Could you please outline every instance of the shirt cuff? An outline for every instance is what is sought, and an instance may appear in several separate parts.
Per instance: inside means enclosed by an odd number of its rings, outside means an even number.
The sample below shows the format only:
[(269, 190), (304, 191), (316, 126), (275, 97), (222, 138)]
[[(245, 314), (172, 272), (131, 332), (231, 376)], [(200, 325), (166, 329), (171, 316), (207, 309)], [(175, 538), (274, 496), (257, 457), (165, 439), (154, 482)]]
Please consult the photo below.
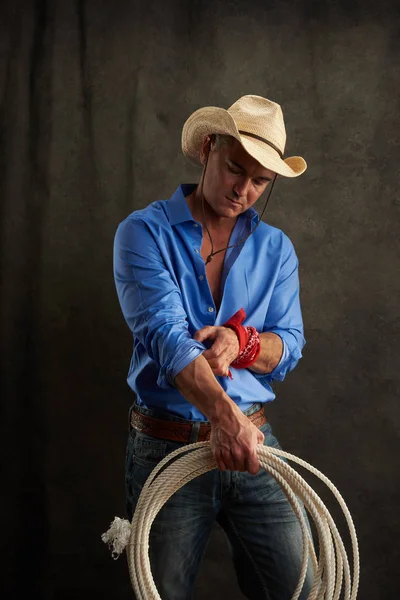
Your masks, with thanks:
[(175, 387), (174, 382), (177, 375), (194, 360), (203, 353), (206, 348), (204, 345), (192, 339), (185, 344), (181, 344), (178, 349), (174, 354), (172, 359), (165, 365), (160, 370), (157, 382), (159, 386), (164, 388)]

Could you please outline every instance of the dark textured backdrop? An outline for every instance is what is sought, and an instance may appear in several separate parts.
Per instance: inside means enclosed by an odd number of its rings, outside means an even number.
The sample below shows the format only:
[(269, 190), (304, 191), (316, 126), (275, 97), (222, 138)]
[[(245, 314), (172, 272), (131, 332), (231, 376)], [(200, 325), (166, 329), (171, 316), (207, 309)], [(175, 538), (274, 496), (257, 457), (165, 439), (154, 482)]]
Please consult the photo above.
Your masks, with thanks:
[[(131, 593), (125, 557), (114, 563), (100, 537), (114, 515), (124, 516), (123, 468), (128, 404), (132, 399), (126, 381), (132, 341), (119, 309), (112, 276), (112, 243), (116, 226), (128, 213), (156, 199), (169, 197), (180, 182), (197, 181), (198, 171), (187, 163), (180, 151), (181, 126), (191, 112), (204, 105), (230, 106), (241, 94), (256, 93), (282, 103), (288, 130), (287, 153), (301, 153), (310, 167), (299, 180), (280, 180), (265, 219), (284, 230), (293, 240), (300, 260), (302, 299), (307, 342), (302, 363), (277, 389), (278, 399), (266, 410), (285, 449), (307, 459), (331, 478), (341, 491), (356, 522), (362, 563), (360, 600), (397, 600), (399, 592), (399, 432), (400, 352), (399, 345), (400, 241), (399, 230), (400, 54), (399, 49), (400, 15), (396, 1), (232, 1), (178, 0), (160, 3), (145, 1), (3, 1), (0, 6), (1, 376), (1, 585), (8, 600), (20, 592), (30, 598), (56, 599), (129, 598)], [(216, 529), (199, 577), (196, 599), (240, 598), (221, 533)], [(330, 495), (323, 496), (341, 528), (342, 523)]]

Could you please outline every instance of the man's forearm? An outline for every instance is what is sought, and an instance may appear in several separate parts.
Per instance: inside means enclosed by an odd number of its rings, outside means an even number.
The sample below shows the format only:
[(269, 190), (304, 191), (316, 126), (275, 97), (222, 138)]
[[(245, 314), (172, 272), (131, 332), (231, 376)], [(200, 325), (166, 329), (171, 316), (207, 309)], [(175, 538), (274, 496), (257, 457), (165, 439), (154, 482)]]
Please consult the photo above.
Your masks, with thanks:
[(272, 372), (278, 364), (282, 356), (283, 348), (283, 343), (281, 338), (277, 334), (269, 332), (260, 333), (261, 349), (260, 354), (256, 361), (248, 368), (257, 374), (266, 374)]
[(184, 368), (175, 378), (175, 385), (180, 392), (186, 399), (203, 413), (210, 422), (218, 422), (223, 414), (225, 417), (237, 410), (237, 406), (232, 401), (220, 385), (214, 375), (210, 366), (202, 354)]
[(201, 411), (211, 423), (210, 442), (210, 447), (218, 468), (223, 471), (227, 470), (236, 471), (248, 471), (253, 474), (257, 473), (260, 467), (257, 455), (257, 445), (263, 443), (264, 435), (228, 396), (216, 379), (206, 358), (202, 354), (186, 366), (175, 378), (175, 384), (184, 397)]

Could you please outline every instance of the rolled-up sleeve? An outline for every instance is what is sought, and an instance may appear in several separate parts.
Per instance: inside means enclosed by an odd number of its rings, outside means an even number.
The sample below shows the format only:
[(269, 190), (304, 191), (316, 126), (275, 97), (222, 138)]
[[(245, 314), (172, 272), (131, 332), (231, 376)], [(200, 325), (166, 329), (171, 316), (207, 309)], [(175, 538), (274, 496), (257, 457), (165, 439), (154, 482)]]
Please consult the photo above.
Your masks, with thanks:
[(262, 332), (271, 332), (277, 334), (283, 342), (283, 351), (280, 361), (273, 371), (267, 374), (254, 374), (260, 382), (269, 384), (275, 380), (282, 381), (288, 372), (294, 369), (302, 355), (302, 350), (305, 344), (303, 323), (300, 304), (300, 295), (298, 269), (298, 260), (292, 244), (285, 235), (285, 244), (282, 261), (279, 273), (271, 298)]
[(180, 290), (167, 268), (153, 234), (143, 220), (137, 217), (125, 220), (118, 226), (114, 240), (114, 279), (122, 313), (135, 338), (143, 345), (150, 358), (155, 361), (159, 368), (158, 386), (166, 388), (172, 387), (175, 376), (206, 349), (202, 344), (194, 340), (189, 333), (187, 317), (182, 304)]

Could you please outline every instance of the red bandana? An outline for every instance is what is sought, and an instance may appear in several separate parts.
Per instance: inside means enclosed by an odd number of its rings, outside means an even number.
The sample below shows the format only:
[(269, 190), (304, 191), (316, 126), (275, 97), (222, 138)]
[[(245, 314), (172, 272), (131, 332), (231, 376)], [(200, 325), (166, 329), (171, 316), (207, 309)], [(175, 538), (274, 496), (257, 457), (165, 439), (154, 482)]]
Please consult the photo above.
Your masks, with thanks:
[[(223, 326), (232, 329), (237, 335), (239, 342), (239, 353), (235, 360), (231, 363), (234, 368), (239, 369), (249, 368), (257, 359), (260, 353), (261, 349), (260, 335), (254, 327), (248, 326), (243, 326), (242, 323), (246, 317), (246, 314), (243, 308), (242, 308), (234, 314)], [(232, 378), (231, 372), (229, 370), (229, 377)]]

